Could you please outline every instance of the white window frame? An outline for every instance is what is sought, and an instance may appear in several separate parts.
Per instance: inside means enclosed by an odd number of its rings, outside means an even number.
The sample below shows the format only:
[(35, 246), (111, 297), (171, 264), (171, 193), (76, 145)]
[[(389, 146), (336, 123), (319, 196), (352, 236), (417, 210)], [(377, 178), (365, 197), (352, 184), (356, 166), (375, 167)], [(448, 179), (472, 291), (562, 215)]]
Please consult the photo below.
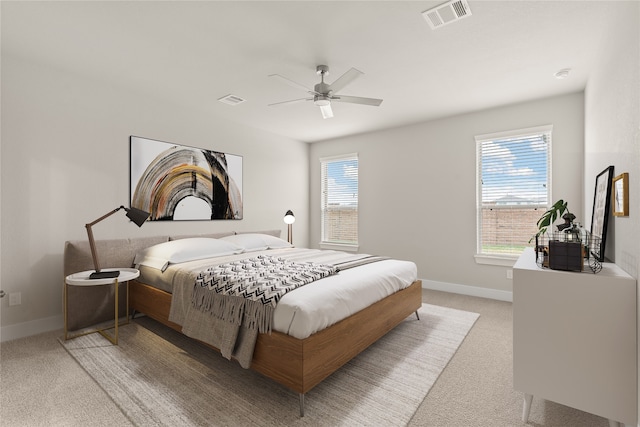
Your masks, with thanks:
[(553, 125), (546, 125), (534, 127), (480, 135), (475, 136), (476, 146), (476, 248), (475, 261), (480, 264), (485, 264), (505, 266), (512, 266), (518, 257), (517, 255), (501, 255), (482, 252), (482, 217), (480, 211), (482, 207), (482, 176), (481, 149), (482, 143), (494, 140), (516, 138), (545, 133), (549, 134), (547, 157), (547, 205), (551, 204), (552, 196), (552, 137)]
[[(323, 249), (331, 249), (347, 251), (357, 251), (359, 247), (357, 237), (355, 241), (338, 241), (326, 239), (325, 209), (327, 205), (328, 192), (325, 186), (327, 181), (325, 164), (333, 162), (350, 161), (355, 159), (358, 163), (358, 176), (359, 174), (359, 161), (357, 153), (351, 153), (342, 155), (320, 158), (320, 164), (321, 175), (320, 179), (321, 191), (321, 240), (319, 245)], [(358, 230), (359, 210), (356, 219), (355, 231), (357, 236)], [(359, 208), (359, 193), (356, 199), (356, 207)], [(358, 189), (359, 187), (359, 179), (358, 181)]]

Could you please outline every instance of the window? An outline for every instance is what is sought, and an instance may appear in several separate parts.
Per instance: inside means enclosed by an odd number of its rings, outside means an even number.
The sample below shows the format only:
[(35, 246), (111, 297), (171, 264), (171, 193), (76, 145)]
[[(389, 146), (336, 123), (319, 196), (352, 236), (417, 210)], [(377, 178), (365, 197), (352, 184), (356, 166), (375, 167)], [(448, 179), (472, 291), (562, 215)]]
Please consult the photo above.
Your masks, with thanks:
[(358, 244), (358, 158), (356, 154), (321, 159), (321, 208), (322, 244), (328, 244), (354, 246)]
[(530, 246), (529, 240), (537, 231), (536, 222), (549, 205), (550, 195), (551, 136), (552, 125), (521, 130), (476, 136), (477, 154), (477, 252), (479, 256), (498, 257), (511, 257), (519, 255), (526, 246)]

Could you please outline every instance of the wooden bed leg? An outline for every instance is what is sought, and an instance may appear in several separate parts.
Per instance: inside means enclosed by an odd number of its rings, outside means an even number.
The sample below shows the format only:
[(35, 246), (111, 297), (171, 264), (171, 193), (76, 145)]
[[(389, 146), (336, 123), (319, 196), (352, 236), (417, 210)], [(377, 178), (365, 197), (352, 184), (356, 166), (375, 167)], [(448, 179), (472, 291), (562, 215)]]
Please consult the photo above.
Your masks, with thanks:
[(417, 320), (420, 320), (419, 314), (417, 310), (416, 309), (415, 314), (417, 318)]
[(304, 396), (306, 396), (302, 393), (299, 393), (299, 397), (300, 413), (300, 417), (304, 417)]

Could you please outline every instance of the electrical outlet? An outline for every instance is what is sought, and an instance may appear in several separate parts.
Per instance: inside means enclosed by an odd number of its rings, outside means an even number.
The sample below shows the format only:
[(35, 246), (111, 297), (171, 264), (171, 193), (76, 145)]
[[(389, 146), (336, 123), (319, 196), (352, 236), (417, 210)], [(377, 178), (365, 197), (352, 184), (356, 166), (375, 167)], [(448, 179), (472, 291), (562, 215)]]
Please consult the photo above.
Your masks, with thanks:
[(513, 279), (513, 271), (512, 269), (508, 269), (507, 271), (506, 269), (506, 278), (509, 279)]
[(9, 293), (9, 305), (11, 306), (20, 305), (21, 303), (21, 293), (19, 292), (15, 292), (17, 293)]

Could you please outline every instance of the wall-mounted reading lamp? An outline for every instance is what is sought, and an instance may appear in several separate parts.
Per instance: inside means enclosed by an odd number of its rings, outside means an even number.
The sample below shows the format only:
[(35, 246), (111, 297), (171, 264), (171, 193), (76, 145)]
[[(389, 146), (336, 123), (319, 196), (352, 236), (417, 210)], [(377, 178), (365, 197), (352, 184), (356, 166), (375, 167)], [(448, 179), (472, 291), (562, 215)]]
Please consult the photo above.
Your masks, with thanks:
[(126, 210), (126, 216), (139, 227), (147, 220), (150, 214), (144, 211), (134, 208), (127, 208), (121, 206), (108, 213), (92, 222), (85, 225), (87, 232), (95, 270), (96, 271), (90, 274), (90, 279), (114, 278), (119, 276), (120, 271), (101, 271), (95, 246), (95, 243), (92, 231), (92, 226), (103, 220), (122, 209)]
[(292, 225), (295, 221), (294, 213), (290, 210), (288, 210), (285, 215), (284, 218), (284, 222), (289, 225), (288, 226), (288, 242), (293, 245), (292, 236)]

